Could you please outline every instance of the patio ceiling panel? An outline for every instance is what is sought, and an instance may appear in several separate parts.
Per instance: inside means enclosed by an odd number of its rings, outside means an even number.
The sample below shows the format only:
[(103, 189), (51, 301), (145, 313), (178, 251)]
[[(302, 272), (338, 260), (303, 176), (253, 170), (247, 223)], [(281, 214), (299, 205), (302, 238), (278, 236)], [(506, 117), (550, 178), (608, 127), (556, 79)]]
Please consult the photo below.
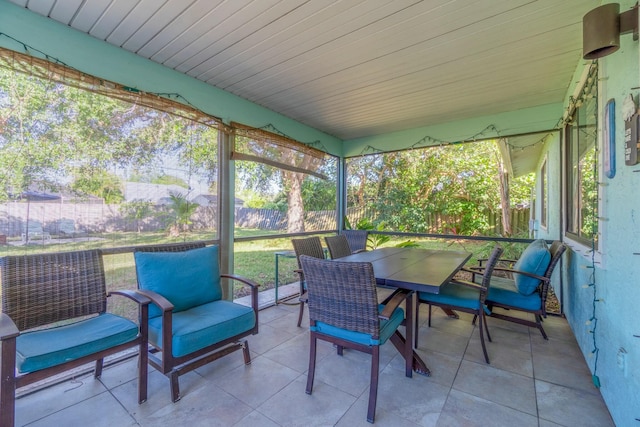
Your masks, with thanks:
[[(346, 0), (329, 2), (301, 0), (168, 0), (160, 2), (155, 0), (8, 0), (34, 12), (48, 17), (99, 39), (186, 74), (346, 141), (450, 122), (552, 105), (561, 105), (581, 54), (582, 16), (600, 4), (600, 0), (431, 0)], [(556, 124), (530, 117), (540, 130), (547, 130)]]

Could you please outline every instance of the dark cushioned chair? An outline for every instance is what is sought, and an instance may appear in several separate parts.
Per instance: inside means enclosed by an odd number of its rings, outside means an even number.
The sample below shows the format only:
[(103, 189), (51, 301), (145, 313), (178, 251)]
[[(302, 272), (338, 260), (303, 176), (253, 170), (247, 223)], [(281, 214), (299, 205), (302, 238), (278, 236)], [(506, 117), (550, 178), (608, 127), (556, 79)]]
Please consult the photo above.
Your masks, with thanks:
[(107, 312), (107, 296), (102, 253), (97, 250), (15, 256), (7, 256), (0, 259), (0, 266), (2, 289), (2, 311), (0, 319), (0, 336), (2, 347), (0, 395), (1, 408), (0, 425), (13, 426), (15, 417), (15, 390), (95, 360), (95, 378), (101, 377), (104, 357), (135, 346), (139, 350), (140, 359), (138, 374), (138, 402), (143, 403), (147, 398), (147, 318), (149, 299), (139, 295), (134, 291), (115, 291), (110, 294), (125, 296), (139, 303), (139, 326), (130, 320)]
[[(397, 330), (404, 320), (404, 310), (398, 306), (411, 294), (403, 291), (397, 291), (379, 305), (376, 290), (376, 282), (371, 263), (361, 262), (344, 262), (322, 259), (301, 255), (300, 260), (304, 273), (307, 286), (310, 323), (310, 348), (309, 365), (306, 394), (312, 393), (315, 372), (317, 339), (321, 339), (335, 344), (340, 348), (345, 347), (364, 352), (372, 355), (367, 421), (374, 423), (378, 384), (380, 347), (395, 334), (400, 334)], [(403, 355), (406, 361), (412, 359), (411, 337), (409, 335), (404, 342)], [(410, 367), (406, 376), (412, 376)]]
[[(491, 341), (490, 334), (486, 322), (486, 313), (485, 300), (488, 293), (491, 280), (491, 274), (502, 252), (502, 247), (496, 246), (493, 250), (484, 268), (484, 272), (480, 283), (476, 283), (463, 280), (454, 280), (440, 287), (440, 293), (436, 294), (427, 292), (419, 292), (416, 314), (415, 337), (415, 345), (418, 346), (418, 327), (419, 309), (420, 303), (425, 303), (429, 304), (428, 318), (428, 326), (431, 327), (431, 305), (439, 306), (444, 309), (452, 309), (473, 314), (481, 319), (478, 326), (480, 334), (481, 343), (486, 363), (490, 363), (484, 339), (484, 332), (486, 332), (488, 340)], [(463, 268), (462, 271), (468, 271)]]
[[(193, 244), (140, 248), (134, 253), (139, 290), (141, 294), (148, 297), (152, 302), (149, 309), (149, 343), (151, 347), (149, 355), (149, 364), (170, 378), (171, 395), (174, 402), (180, 399), (178, 377), (184, 374), (239, 349), (243, 350), (245, 365), (251, 362), (248, 343), (241, 338), (258, 333), (258, 285), (244, 278), (219, 272), (218, 246), (192, 248)], [(222, 299), (221, 278), (233, 279), (251, 287), (253, 306), (249, 307)]]
[[(544, 338), (548, 339), (542, 324), (542, 318), (546, 316), (546, 304), (551, 276), (566, 249), (566, 245), (559, 241), (554, 241), (549, 249), (539, 241), (535, 241), (527, 248), (511, 268), (503, 267), (495, 267), (494, 272), (500, 271), (512, 274), (514, 278), (492, 277), (491, 286), (486, 301), (487, 306), (491, 309), (491, 317), (538, 328)], [(494, 308), (519, 311), (533, 314), (535, 321), (496, 312)], [(514, 260), (507, 260), (509, 264)], [(545, 256), (544, 251), (549, 255)]]
[(300, 327), (304, 313), (304, 307), (307, 301), (305, 279), (300, 262), (300, 255), (306, 255), (320, 259), (325, 259), (325, 254), (319, 237), (308, 237), (310, 238), (292, 239), (292, 243), (296, 257), (298, 265), (297, 273), (299, 274), (300, 292), (300, 306), (297, 326)]
[(338, 235), (336, 236), (329, 236), (325, 237), (325, 242), (327, 246), (331, 259), (336, 259), (344, 257), (352, 254), (352, 251), (349, 245), (347, 238), (343, 235)]
[(350, 248), (353, 254), (367, 250), (368, 232), (367, 230), (342, 230), (340, 234), (346, 236)]

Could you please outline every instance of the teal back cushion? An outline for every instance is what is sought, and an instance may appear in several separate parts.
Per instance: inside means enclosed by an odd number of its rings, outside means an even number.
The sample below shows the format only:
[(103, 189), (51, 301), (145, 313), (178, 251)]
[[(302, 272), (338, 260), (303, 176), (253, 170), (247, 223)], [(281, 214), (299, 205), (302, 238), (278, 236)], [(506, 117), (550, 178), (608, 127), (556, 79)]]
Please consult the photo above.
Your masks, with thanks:
[[(182, 252), (134, 252), (138, 284), (139, 288), (156, 292), (170, 301), (174, 306), (173, 312), (182, 311), (203, 304), (222, 299), (218, 258), (218, 246), (211, 246)], [(159, 308), (152, 303), (149, 310), (149, 317), (156, 317), (161, 315)]]
[[(523, 271), (541, 276), (544, 275), (551, 259), (550, 253), (544, 240), (538, 239), (533, 242), (527, 247), (513, 267), (516, 270)], [(521, 294), (526, 295), (531, 295), (536, 289), (540, 282), (538, 279), (519, 274), (514, 274), (514, 279), (516, 287)]]

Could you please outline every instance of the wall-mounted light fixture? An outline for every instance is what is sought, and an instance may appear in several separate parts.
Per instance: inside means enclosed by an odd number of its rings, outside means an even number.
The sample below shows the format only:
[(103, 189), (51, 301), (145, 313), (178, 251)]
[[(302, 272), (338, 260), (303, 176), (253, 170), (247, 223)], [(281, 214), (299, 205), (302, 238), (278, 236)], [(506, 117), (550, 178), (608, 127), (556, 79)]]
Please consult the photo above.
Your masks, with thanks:
[(583, 18), (583, 59), (597, 59), (608, 55), (618, 50), (620, 46), (620, 34), (625, 34), (633, 32), (634, 40), (638, 40), (638, 5), (623, 13), (619, 13), (620, 4), (615, 3), (609, 3), (596, 8), (587, 13)]

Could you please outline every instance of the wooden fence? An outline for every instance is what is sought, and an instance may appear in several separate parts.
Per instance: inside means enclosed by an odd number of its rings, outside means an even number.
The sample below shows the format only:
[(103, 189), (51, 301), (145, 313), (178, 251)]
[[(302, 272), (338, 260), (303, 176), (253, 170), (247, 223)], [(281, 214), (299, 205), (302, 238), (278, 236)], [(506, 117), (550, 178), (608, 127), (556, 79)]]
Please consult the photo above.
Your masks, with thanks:
[[(11, 237), (18, 236), (24, 231), (27, 219), (31, 222), (36, 221), (42, 225), (44, 231), (54, 234), (59, 234), (59, 223), (72, 221), (77, 230), (93, 233), (136, 231), (153, 231), (164, 230), (171, 222), (171, 213), (167, 207), (159, 206), (145, 219), (133, 220), (123, 215), (120, 205), (97, 204), (30, 202), (11, 202), (0, 205), (0, 234)], [(235, 213), (235, 223), (237, 227), (276, 231), (285, 231), (287, 227), (286, 213), (277, 210), (242, 208), (236, 208)], [(336, 215), (335, 210), (305, 212), (305, 231), (333, 230), (337, 228)], [(216, 230), (217, 212), (216, 207), (204, 207), (200, 206), (191, 219), (193, 228), (199, 230)], [(425, 217), (429, 233), (451, 233), (456, 231), (447, 225), (459, 223), (460, 218), (431, 213)], [(511, 210), (511, 221), (514, 234), (528, 230), (529, 209)], [(352, 226), (356, 225), (360, 219), (365, 218), (375, 222), (380, 218), (374, 209), (348, 208), (347, 217)], [(500, 213), (487, 214), (487, 220), (490, 225), (488, 235), (502, 235), (503, 229)]]

